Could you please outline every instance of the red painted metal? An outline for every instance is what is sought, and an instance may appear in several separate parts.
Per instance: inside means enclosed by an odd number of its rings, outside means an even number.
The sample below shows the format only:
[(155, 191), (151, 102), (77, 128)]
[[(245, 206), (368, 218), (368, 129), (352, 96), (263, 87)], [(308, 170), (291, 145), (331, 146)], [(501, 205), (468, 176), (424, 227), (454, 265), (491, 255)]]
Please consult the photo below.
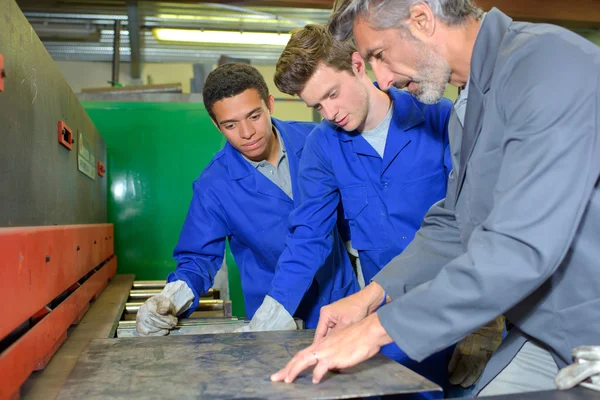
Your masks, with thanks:
[(80, 225), (45, 227), (0, 228), (0, 309), (3, 320), (0, 326), (0, 341), (10, 333), (33, 316), (93, 269), (114, 254), (113, 224), (99, 224), (97, 225)]
[[(44, 368), (58, 348), (66, 340), (68, 327), (79, 322), (89, 307), (89, 302), (96, 298), (116, 273), (117, 260), (114, 255), (113, 224), (39, 227), (0, 228), (0, 314), (4, 317), (0, 329), (0, 341), (16, 331), (21, 336), (0, 353), (0, 399), (18, 398), (20, 388), (32, 371)], [(62, 302), (58, 303), (57, 298), (63, 298)]]
[(73, 139), (73, 135), (72, 130), (68, 127), (64, 121), (58, 121), (58, 142), (65, 147), (70, 150), (72, 150)]
[(116, 273), (117, 260), (114, 256), (78, 288), (53, 310), (2, 353), (0, 353), (0, 399), (13, 398), (18, 398), (19, 389), (28, 377), (32, 371), (43, 369), (60, 346), (67, 339), (67, 330), (70, 325), (78, 323), (89, 306), (89, 301), (97, 296)]
[(100, 161), (98, 161), (97, 164), (97, 172), (99, 176), (104, 177), (105, 173), (105, 168), (104, 164)]

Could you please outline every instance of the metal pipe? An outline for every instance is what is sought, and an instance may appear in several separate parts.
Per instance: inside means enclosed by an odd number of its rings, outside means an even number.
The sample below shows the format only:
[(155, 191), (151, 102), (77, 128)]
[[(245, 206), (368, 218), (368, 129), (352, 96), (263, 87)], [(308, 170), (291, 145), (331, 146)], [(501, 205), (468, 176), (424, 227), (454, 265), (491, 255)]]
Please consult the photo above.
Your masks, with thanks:
[[(224, 300), (200, 300), (199, 304), (195, 311), (218, 311), (224, 309)], [(125, 312), (128, 314), (136, 314), (143, 303), (144, 302), (127, 302), (125, 308)]]
[(81, 93), (98, 93), (116, 95), (140, 94), (151, 93), (182, 93), (182, 87), (180, 83), (176, 83), (174, 84), (160, 84), (150, 85), (128, 86), (108, 88), (100, 87), (102, 88), (82, 88)]
[(112, 78), (111, 82), (112, 86), (117, 86), (119, 79), (120, 57), (120, 42), (121, 24), (121, 20), (116, 20), (114, 24), (114, 36), (113, 49), (112, 72)]
[[(189, 335), (211, 334), (232, 333), (237, 331), (241, 328), (248, 325), (250, 321), (234, 318), (206, 319), (203, 318), (199, 319), (180, 319), (177, 324), (169, 333), (170, 336)], [(139, 337), (136, 327), (136, 321), (119, 321), (116, 333), (116, 337)]]
[[(177, 327), (195, 326), (217, 325), (222, 324), (233, 324), (247, 321), (243, 319), (239, 319), (236, 317), (228, 318), (206, 318), (180, 319), (177, 324)], [(135, 329), (136, 325), (136, 321), (118, 321), (118, 329)]]
[(140, 24), (140, 20), (138, 8), (138, 0), (127, 0), (126, 3), (128, 19), (129, 40), (130, 48), (131, 79), (135, 82), (141, 83), (141, 72), (142, 68), (141, 63), (141, 55)]
[[(130, 291), (129, 297), (132, 299), (147, 299), (162, 292), (162, 288), (155, 289), (135, 289)], [(207, 298), (205, 297), (212, 298), (215, 294), (219, 294), (219, 290), (215, 291), (211, 289), (200, 297)], [(218, 297), (214, 298), (218, 299)]]
[[(130, 299), (147, 299), (155, 295), (160, 294), (165, 285), (165, 281), (134, 281), (133, 286), (133, 290), (130, 291)], [(201, 296), (210, 298), (219, 299), (220, 297), (220, 289), (209, 289), (206, 293)]]
[(139, 281), (134, 281), (133, 284), (133, 288), (136, 289), (161, 289), (165, 287), (166, 281), (164, 280), (147, 280), (145, 281), (141, 280)]
[(161, 294), (162, 290), (160, 289), (146, 289), (144, 290), (131, 290), (129, 294), (129, 298), (132, 300), (145, 300), (155, 295)]

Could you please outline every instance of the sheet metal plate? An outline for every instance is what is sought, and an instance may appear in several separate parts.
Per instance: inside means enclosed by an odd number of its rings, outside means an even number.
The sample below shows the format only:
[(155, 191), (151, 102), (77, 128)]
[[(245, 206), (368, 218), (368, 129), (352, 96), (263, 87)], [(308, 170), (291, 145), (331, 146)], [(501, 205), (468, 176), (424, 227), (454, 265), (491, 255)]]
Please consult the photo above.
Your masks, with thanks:
[(123, 399), (204, 398), (211, 399), (250, 398), (304, 399), (312, 398), (337, 399), (440, 390), (438, 386), (390, 359), (379, 355), (353, 368), (337, 373), (332, 373), (319, 385), (312, 385), (310, 371), (306, 371), (294, 384), (270, 383), (269, 376), (283, 366), (296, 352), (311, 344), (314, 330), (186, 336), (92, 340), (78, 362), (59, 395), (59, 399), (83, 398), (90, 399)]

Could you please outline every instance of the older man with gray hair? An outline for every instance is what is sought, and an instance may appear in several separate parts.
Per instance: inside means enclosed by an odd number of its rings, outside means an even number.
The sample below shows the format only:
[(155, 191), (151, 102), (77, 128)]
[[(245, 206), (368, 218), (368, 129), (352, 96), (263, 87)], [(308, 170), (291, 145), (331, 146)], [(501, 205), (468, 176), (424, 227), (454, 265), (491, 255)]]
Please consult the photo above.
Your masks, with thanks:
[[(328, 370), (350, 367), (376, 354), (379, 347), (393, 341), (412, 358), (418, 361), (460, 339), (503, 313), (510, 325), (507, 337), (490, 360), (476, 388), (480, 396), (552, 389), (558, 369), (571, 362), (571, 349), (584, 345), (600, 345), (600, 245), (600, 48), (573, 33), (552, 25), (515, 22), (496, 8), (484, 15), (470, 0), (342, 0), (337, 2), (329, 26), (334, 36), (341, 39), (353, 35), (361, 55), (371, 64), (381, 88), (403, 87), (424, 103), (440, 101), (447, 83), (465, 89), (452, 114), (449, 131), (454, 163), (445, 199), (432, 206), (413, 242), (360, 292), (322, 309), (313, 345), (299, 353), (271, 379), (292, 382), (301, 371), (314, 365), (313, 380), (318, 383)], [(567, 369), (571, 378), (563, 387), (571, 386), (588, 375)]]

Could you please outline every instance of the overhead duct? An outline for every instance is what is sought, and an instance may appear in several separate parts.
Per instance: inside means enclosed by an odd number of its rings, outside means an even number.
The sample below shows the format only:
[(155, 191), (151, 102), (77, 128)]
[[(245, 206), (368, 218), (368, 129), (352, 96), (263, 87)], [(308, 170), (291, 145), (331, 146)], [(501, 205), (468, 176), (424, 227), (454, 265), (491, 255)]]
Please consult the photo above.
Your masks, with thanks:
[(31, 24), (36, 34), (43, 41), (65, 41), (88, 42), (96, 42), (100, 40), (100, 30), (98, 26), (91, 23), (61, 23), (39, 22), (32, 22)]

